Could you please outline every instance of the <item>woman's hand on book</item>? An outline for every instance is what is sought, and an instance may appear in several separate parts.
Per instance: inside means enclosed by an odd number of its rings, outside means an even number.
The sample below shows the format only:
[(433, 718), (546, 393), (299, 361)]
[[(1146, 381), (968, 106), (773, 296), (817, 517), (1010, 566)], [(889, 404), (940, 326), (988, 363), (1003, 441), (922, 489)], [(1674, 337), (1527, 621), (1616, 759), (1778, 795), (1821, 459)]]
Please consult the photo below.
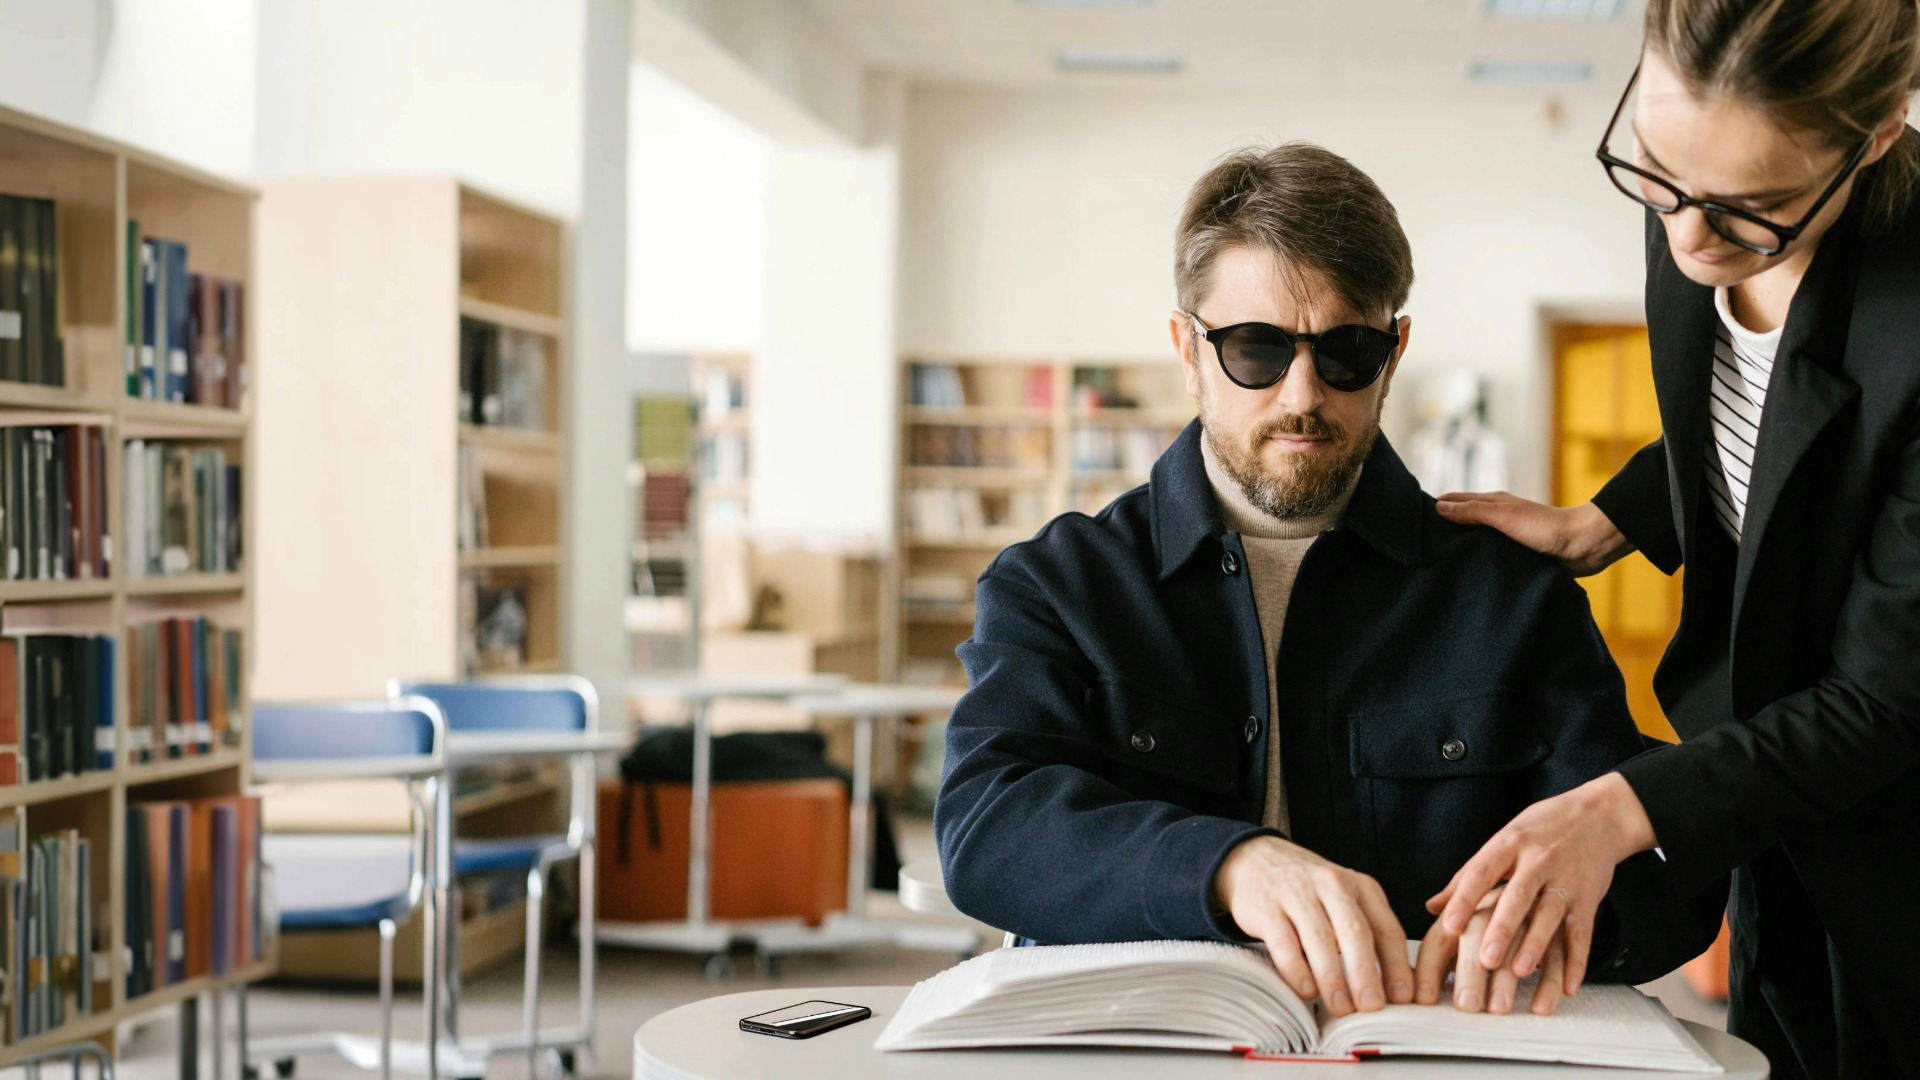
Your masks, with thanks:
[[(1484, 895), (1469, 919), (1466, 930), (1458, 936), (1448, 931), (1443, 920), (1436, 920), (1423, 939), (1415, 972), (1417, 1004), (1437, 1004), (1448, 967), (1454, 969), (1453, 1002), (1460, 1011), (1506, 1014), (1515, 1006), (1520, 976), (1504, 963), (1491, 972), (1476, 960), (1502, 890), (1499, 886)], [(1529, 1006), (1536, 1015), (1553, 1015), (1564, 996), (1564, 973), (1568, 949), (1566, 933), (1554, 933), (1548, 941), (1540, 967), (1541, 977)]]
[(1563, 991), (1571, 997), (1585, 978), (1596, 912), (1610, 885), (1615, 866), (1630, 855), (1655, 847), (1656, 840), (1644, 809), (1624, 778), (1616, 771), (1528, 807), (1492, 838), (1453, 877), (1446, 888), (1426, 903), (1449, 933), (1462, 936), (1485, 900), (1504, 882), (1478, 948), (1478, 965), (1489, 971), (1506, 966), (1519, 978), (1531, 974), (1544, 959), (1549, 941), (1565, 936), (1567, 947)]
[(1369, 876), (1339, 866), (1299, 846), (1271, 835), (1243, 842), (1231, 851), (1215, 877), (1215, 891), (1222, 905), (1242, 931), (1265, 944), (1282, 979), (1305, 1001), (1319, 997), (1332, 1016), (1379, 1009), (1388, 1003), (1412, 1002), (1414, 982), (1403, 930), (1378, 883)]

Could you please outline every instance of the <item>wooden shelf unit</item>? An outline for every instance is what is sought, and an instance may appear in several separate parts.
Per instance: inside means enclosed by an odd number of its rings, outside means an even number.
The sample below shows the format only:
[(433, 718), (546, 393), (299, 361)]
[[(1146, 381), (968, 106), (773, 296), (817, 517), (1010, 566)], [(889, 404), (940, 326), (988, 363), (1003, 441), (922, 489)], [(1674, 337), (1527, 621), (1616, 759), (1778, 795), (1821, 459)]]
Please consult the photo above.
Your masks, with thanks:
[[(107, 535), (114, 539), (111, 575), (100, 579), (0, 582), (0, 627), (111, 635), (115, 639), (113, 768), (0, 788), (0, 809), (24, 808), (30, 836), (61, 827), (77, 827), (90, 843), (92, 901), (106, 921), (94, 927), (106, 977), (94, 983), (94, 1012), (0, 1049), (0, 1069), (31, 1053), (81, 1039), (96, 1039), (113, 1051), (116, 1027), (132, 1017), (215, 990), (259, 980), (272, 972), (271, 939), (266, 960), (221, 976), (195, 978), (131, 999), (126, 995), (127, 956), (125, 858), (126, 807), (145, 800), (230, 795), (245, 792), (251, 728), (245, 721), (255, 645), (253, 571), (256, 552), (256, 464), (251, 401), (233, 409), (143, 401), (125, 396), (127, 222), (139, 221), (141, 234), (185, 243), (190, 271), (243, 281), (250, 383), (276, 359), (256, 346), (255, 191), (245, 186), (79, 131), (0, 107), (0, 193), (55, 200), (58, 244), (58, 323), (66, 358), (64, 387), (0, 382), (0, 405), (11, 411), (41, 411), (48, 426), (84, 421), (106, 429)], [(132, 438), (220, 444), (242, 470), (244, 555), (238, 573), (149, 578), (126, 576), (121, 446)], [(239, 744), (210, 754), (136, 765), (130, 762), (128, 627), (175, 615), (205, 615), (224, 628), (241, 631), (241, 697), (233, 716)]]
[[(452, 679), (479, 673), (562, 670), (569, 432), (566, 404), (570, 358), (565, 275), (567, 226), (559, 219), (447, 176), (271, 177), (261, 184), (261, 339), (289, 373), (260, 394), (264, 454), (282, 481), (262, 495), (263, 547), (281, 556), (260, 583), (265, 642), (257, 677), (262, 694), (293, 699), (381, 696), (388, 678)], [(476, 320), (521, 336), (540, 381), (539, 404), (526, 410), (528, 427), (479, 422), (460, 405), (463, 320)], [(519, 664), (480, 658), (465, 649), (481, 588), (518, 588), (527, 628)], [(478, 471), (484, 504), (485, 541), (467, 548), (460, 541), (467, 462)]]
[[(973, 581), (1002, 548), (1027, 539), (1051, 518), (1071, 509), (1091, 513), (1146, 479), (1152, 461), (1195, 414), (1178, 365), (1171, 360), (1099, 361), (1051, 357), (916, 355), (903, 359), (900, 423), (898, 552), (888, 589), (894, 675), (912, 681), (965, 679), (953, 652), (972, 630)], [(923, 369), (944, 369), (949, 375), (915, 377)], [(936, 398), (944, 404), (915, 399), (915, 394)]]
[[(565, 279), (567, 227), (560, 219), (447, 176), (271, 177), (261, 184), (261, 339), (285, 376), (261, 388), (262, 452), (274, 469), (276, 488), (261, 495), (262, 547), (277, 554), (260, 583), (265, 644), (256, 676), (261, 695), (286, 700), (382, 697), (390, 677), (443, 681), (476, 675), (561, 672), (568, 664), (562, 641), (567, 532), (569, 339)], [(482, 424), (460, 409), (463, 319), (530, 336), (544, 362), (538, 426)], [(472, 612), (462, 598), (467, 578), (522, 588), (527, 646), (518, 663), (464, 653)], [(369, 930), (291, 936), (281, 944), (281, 972), (300, 978), (374, 980), (378, 937)], [(519, 951), (524, 923), (497, 911), (458, 924), (464, 970)], [(461, 547), (463, 458), (477, 465), (485, 504), (485, 543)], [(396, 960), (401, 978), (418, 979), (420, 919), (402, 929)], [(484, 814), (486, 803), (468, 803), (459, 815)]]

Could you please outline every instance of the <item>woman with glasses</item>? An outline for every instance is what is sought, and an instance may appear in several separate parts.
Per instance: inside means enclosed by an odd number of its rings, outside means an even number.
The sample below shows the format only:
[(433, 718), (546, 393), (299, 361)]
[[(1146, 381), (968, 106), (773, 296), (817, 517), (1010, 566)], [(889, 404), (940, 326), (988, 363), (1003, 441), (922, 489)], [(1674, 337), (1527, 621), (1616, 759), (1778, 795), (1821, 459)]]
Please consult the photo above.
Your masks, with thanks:
[(1588, 505), (1558, 509), (1501, 494), (1445, 496), (1439, 508), (1451, 521), (1489, 525), (1587, 575), (1638, 549), (1668, 573), (1685, 566), (1681, 622), (1653, 684), (1683, 743), (1646, 754), (1582, 788), (1530, 807), (1484, 847), (1429, 905), (1456, 934), (1483, 903), (1493, 905), (1477, 959), (1498, 980), (1530, 974), (1556, 936), (1568, 948), (1567, 990), (1580, 984), (1596, 906), (1621, 858), (1655, 848), (1685, 881), (1703, 884), (1733, 873), (1730, 1028), (1768, 1053), (1776, 1076), (1920, 1076), (1920, 205), (1920, 137), (1905, 121), (1920, 75), (1920, 16), (1914, 0), (1648, 0), (1643, 60), (1602, 142), (1598, 158), (1618, 190), (1649, 208), (1646, 312), (1664, 437), (1636, 454)]

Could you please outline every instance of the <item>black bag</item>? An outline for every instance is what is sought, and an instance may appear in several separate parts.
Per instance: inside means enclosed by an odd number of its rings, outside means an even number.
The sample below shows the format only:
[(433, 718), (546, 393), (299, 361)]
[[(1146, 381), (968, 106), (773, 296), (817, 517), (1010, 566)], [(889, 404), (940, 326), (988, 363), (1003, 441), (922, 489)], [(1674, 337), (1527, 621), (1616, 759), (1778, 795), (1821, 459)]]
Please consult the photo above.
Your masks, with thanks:
[[(827, 761), (825, 737), (813, 731), (741, 732), (712, 738), (710, 775), (713, 783), (835, 778), (847, 786), (851, 797), (852, 777)], [(655, 783), (688, 783), (692, 780), (693, 734), (689, 727), (677, 726), (645, 730), (631, 750), (621, 759), (619, 769), (624, 782), (616, 841), (617, 858), (622, 866), (629, 862), (632, 797), (637, 786), (644, 797), (648, 844), (656, 851), (660, 846), (657, 804), (654, 787)], [(875, 834), (871, 850), (870, 887), (877, 890), (897, 891), (900, 860), (889, 813), (881, 796), (875, 792), (870, 803)]]

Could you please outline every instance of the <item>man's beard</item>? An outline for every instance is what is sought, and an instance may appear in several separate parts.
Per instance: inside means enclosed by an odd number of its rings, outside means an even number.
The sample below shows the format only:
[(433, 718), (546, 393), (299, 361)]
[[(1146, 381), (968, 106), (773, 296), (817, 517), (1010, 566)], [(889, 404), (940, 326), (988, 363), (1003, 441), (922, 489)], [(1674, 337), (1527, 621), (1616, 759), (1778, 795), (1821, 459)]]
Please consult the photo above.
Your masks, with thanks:
[[(1224, 472), (1239, 485), (1251, 505), (1276, 518), (1286, 520), (1321, 517), (1333, 509), (1350, 491), (1379, 433), (1379, 411), (1362, 435), (1354, 436), (1318, 413), (1290, 414), (1257, 426), (1245, 443), (1236, 445), (1226, 432), (1207, 422), (1204, 400), (1202, 416), (1203, 434)], [(1276, 470), (1260, 454), (1268, 438), (1284, 434), (1328, 439), (1332, 444), (1331, 452), (1285, 455), (1285, 463)]]

